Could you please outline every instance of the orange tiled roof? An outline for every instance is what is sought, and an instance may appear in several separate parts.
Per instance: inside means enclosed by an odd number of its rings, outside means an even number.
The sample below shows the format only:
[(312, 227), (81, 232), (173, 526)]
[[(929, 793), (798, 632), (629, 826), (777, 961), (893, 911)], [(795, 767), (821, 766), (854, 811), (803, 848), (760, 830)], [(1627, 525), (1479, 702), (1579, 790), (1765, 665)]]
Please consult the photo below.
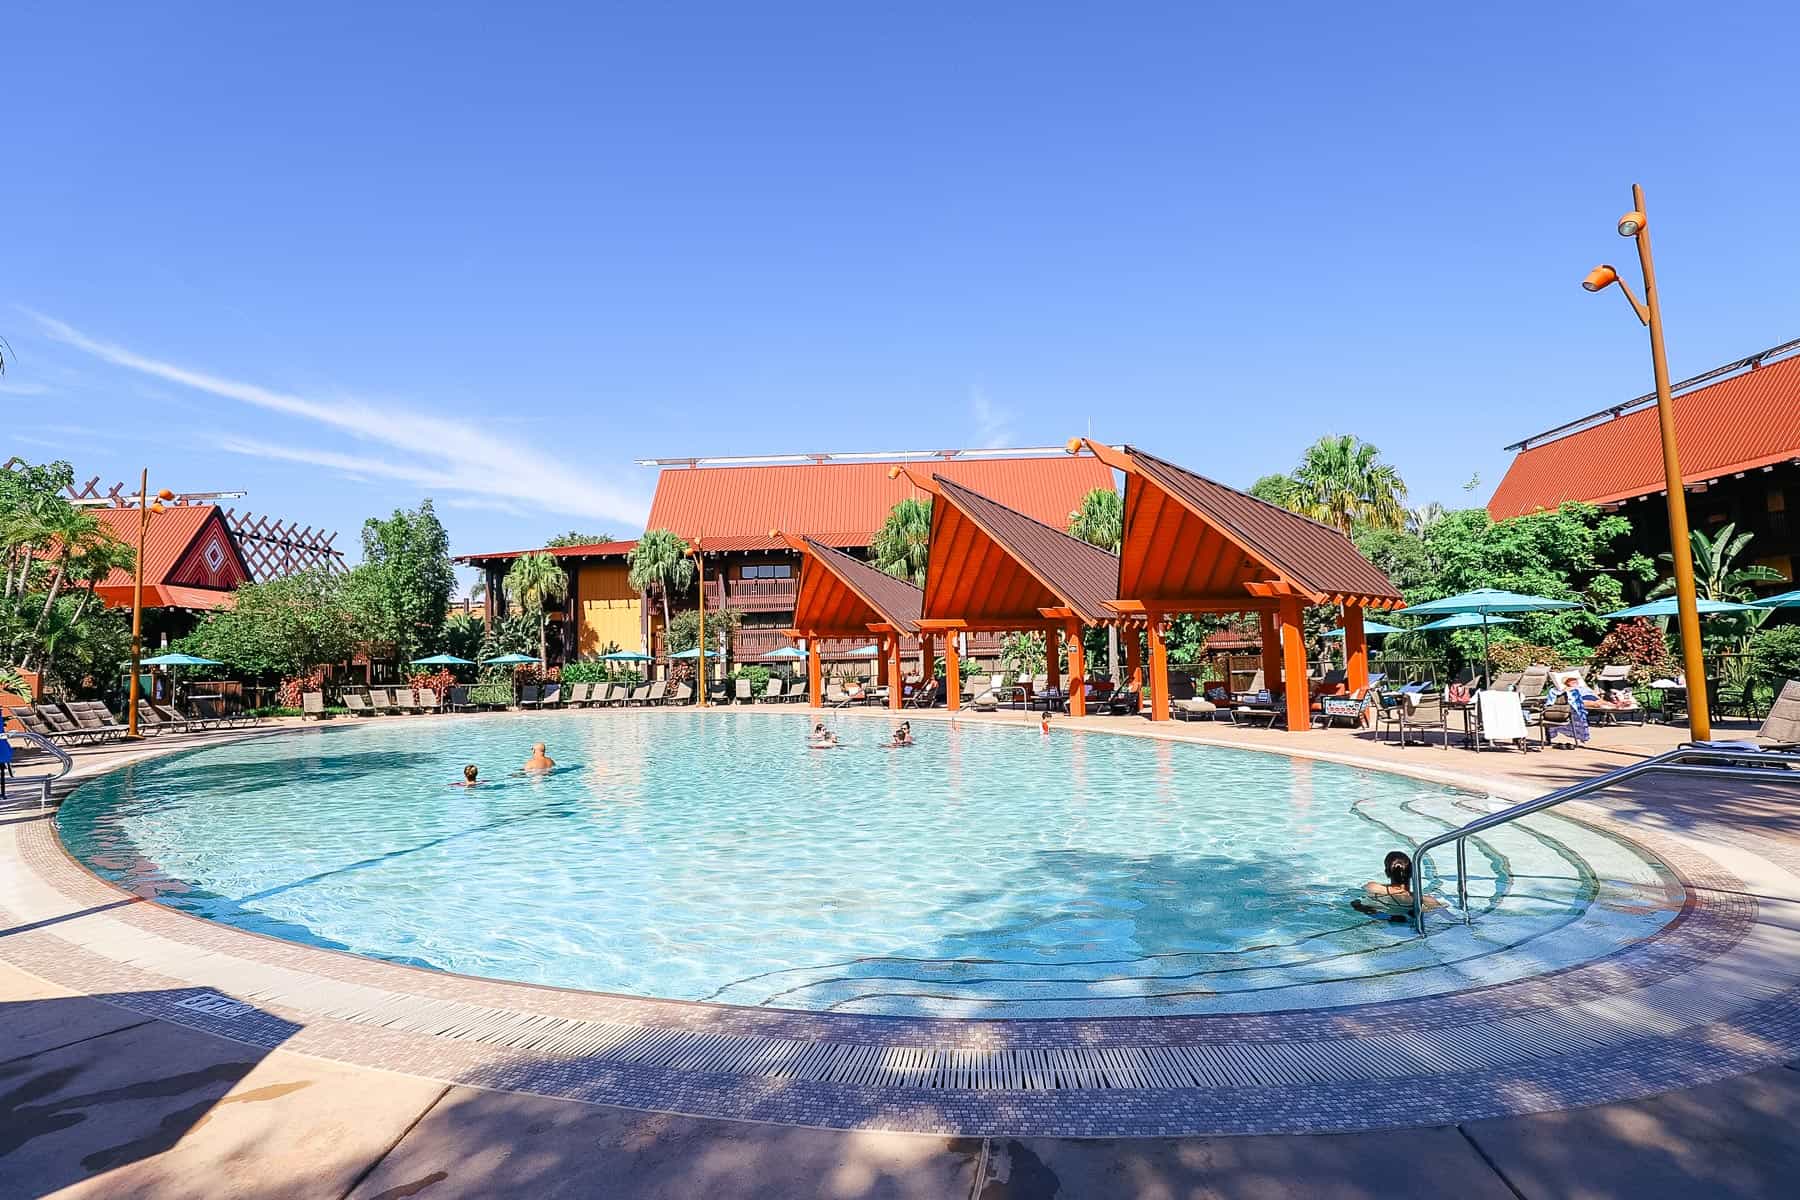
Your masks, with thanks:
[[(186, 591), (226, 592), (249, 579), (249, 573), (220, 508), (213, 505), (173, 505), (150, 517), (144, 545), (144, 578), (147, 587), (169, 584)], [(139, 509), (106, 507), (91, 510), (104, 526), (125, 543), (135, 547), (139, 528)], [(95, 590), (103, 599), (129, 592), (133, 581), (132, 572), (116, 568)], [(216, 598), (200, 607), (211, 607), (217, 602)], [(212, 536), (207, 536), (208, 525), (214, 526)], [(209, 545), (216, 545), (216, 550), (209, 553)], [(128, 594), (122, 603), (130, 603)]]
[[(889, 479), (890, 461), (664, 469), (660, 474), (647, 526), (671, 530), (684, 537), (702, 536), (708, 549), (777, 549), (785, 544), (768, 536), (771, 530), (808, 537), (837, 548), (868, 546), (895, 503), (907, 497), (926, 498), (907, 478)], [(1092, 456), (1061, 456), (930, 461), (912, 464), (975, 490), (1034, 519), (1062, 529), (1089, 490), (1114, 487), (1111, 470)]]
[[(1498, 520), (1556, 507), (1564, 501), (1609, 503), (1663, 491), (1665, 485), (1657, 411), (1652, 404), (1519, 452), (1488, 504), (1489, 515)], [(1677, 395), (1673, 400), (1683, 481), (1691, 484), (1800, 457), (1800, 354)]]
[(501, 560), (518, 558), (530, 554), (547, 553), (555, 557), (624, 557), (636, 546), (636, 540), (630, 540), (547, 548), (531, 548), (504, 552), (484, 553), (456, 556), (454, 561), (469, 563), (481, 560)]
[[(236, 597), (235, 592), (176, 585), (147, 583), (144, 589), (144, 607), (149, 608), (177, 608), (204, 611), (219, 609), (228, 610), (235, 607)], [(109, 607), (120, 608), (129, 607), (133, 602), (133, 586), (128, 583), (124, 585), (103, 584), (96, 588), (96, 596)]]

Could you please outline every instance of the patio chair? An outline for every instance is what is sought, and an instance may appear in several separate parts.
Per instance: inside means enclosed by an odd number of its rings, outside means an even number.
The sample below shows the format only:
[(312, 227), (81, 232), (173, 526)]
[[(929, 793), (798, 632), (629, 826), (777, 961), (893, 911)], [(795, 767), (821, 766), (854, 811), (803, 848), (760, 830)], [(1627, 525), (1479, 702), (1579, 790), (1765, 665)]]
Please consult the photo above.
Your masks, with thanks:
[(601, 686), (597, 691), (594, 702), (602, 707), (623, 706), (629, 697), (630, 689), (625, 685), (616, 683)]
[(1321, 728), (1329, 728), (1342, 720), (1355, 728), (1362, 729), (1373, 706), (1372, 689), (1359, 689), (1357, 693), (1343, 696), (1328, 696), (1323, 698), (1320, 719)]
[(470, 687), (466, 685), (452, 685), (449, 690), (446, 700), (446, 707), (453, 713), (476, 711), (477, 706), (469, 700)]
[(1520, 672), (1503, 672), (1494, 679), (1492, 690), (1507, 692), (1516, 691), (1524, 673)]
[(1171, 701), (1171, 714), (1175, 719), (1184, 721), (1199, 720), (1215, 720), (1219, 707), (1211, 701), (1200, 697), (1190, 697)]
[(1552, 669), (1544, 664), (1533, 664), (1522, 675), (1516, 688), (1522, 703), (1527, 706), (1541, 706), (1545, 702), (1551, 681)]
[(733, 693), (732, 683), (735, 681), (718, 680), (708, 684), (707, 695), (710, 704), (721, 706), (729, 704)]
[(392, 689), (384, 688), (371, 688), (369, 693), (371, 708), (380, 714), (395, 714), (401, 711), (396, 702)]
[(526, 685), (520, 689), (518, 700), (518, 706), (522, 708), (534, 708), (539, 707), (543, 688), (538, 685)]
[(110, 740), (114, 736), (102, 730), (85, 727), (71, 715), (52, 703), (36, 705), (34, 709), (42, 724), (47, 725), (53, 741), (83, 742), (96, 743)]
[(939, 681), (934, 678), (915, 689), (912, 695), (906, 699), (905, 706), (920, 709), (929, 709), (937, 703), (940, 687)]
[(1771, 705), (1769, 712), (1754, 738), (1741, 740), (1716, 739), (1694, 744), (1734, 749), (1754, 749), (1776, 751), (1789, 751), (1800, 750), (1800, 680), (1788, 680)]
[(1448, 715), (1441, 692), (1407, 693), (1399, 707), (1402, 724), (1400, 740), (1402, 746), (1408, 745), (1409, 732), (1415, 729), (1427, 732), (1435, 729), (1441, 733), (1441, 748), (1448, 749), (1449, 741)]
[(777, 704), (784, 702), (787, 698), (785, 687), (785, 681), (781, 678), (772, 676), (767, 682), (763, 695), (759, 698), (762, 702)]
[(1140, 712), (1142, 696), (1139, 689), (1124, 687), (1115, 690), (1108, 698), (1104, 706), (1107, 713), (1114, 715), (1130, 715)]
[(324, 696), (322, 692), (310, 691), (302, 694), (302, 711), (301, 718), (303, 722), (309, 717), (322, 722), (326, 715), (324, 709)]
[(648, 696), (650, 691), (650, 685), (646, 683), (632, 689), (627, 698), (627, 705), (638, 705), (647, 703)]
[(585, 707), (590, 701), (595, 684), (583, 682), (578, 682), (565, 685), (562, 700), (564, 706), (570, 708)]
[(539, 696), (539, 708), (559, 707), (563, 706), (563, 687), (558, 683), (544, 685)]
[(752, 703), (754, 699), (753, 690), (750, 678), (739, 678), (733, 681), (733, 698), (736, 703), (743, 704)]
[(1522, 750), (1529, 750), (1529, 729), (1535, 725), (1543, 732), (1541, 713), (1525, 711), (1522, 700), (1517, 693), (1488, 689), (1477, 694), (1478, 728), (1474, 748), (1480, 750), (1483, 742), (1490, 746), (1508, 744)]
[(1592, 685), (1595, 691), (1602, 692), (1607, 689), (1618, 689), (1630, 686), (1630, 676), (1631, 668), (1629, 664), (1608, 664), (1600, 668), (1595, 677)]
[(376, 715), (375, 711), (366, 696), (360, 692), (352, 690), (341, 693), (341, 698), (349, 712), (353, 717), (369, 718)]

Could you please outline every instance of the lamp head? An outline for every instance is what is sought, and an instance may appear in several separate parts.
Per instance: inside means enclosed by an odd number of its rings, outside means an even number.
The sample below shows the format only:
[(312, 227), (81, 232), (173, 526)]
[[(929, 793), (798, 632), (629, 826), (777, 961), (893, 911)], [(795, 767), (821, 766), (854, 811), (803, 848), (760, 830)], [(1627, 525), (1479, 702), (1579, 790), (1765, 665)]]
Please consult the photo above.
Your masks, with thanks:
[(170, 501), (174, 499), (175, 495), (171, 490), (164, 488), (157, 493), (157, 499), (164, 501)]
[(163, 504), (158, 500), (151, 504), (148, 511), (153, 514), (159, 514), (165, 511)]
[(903, 472), (903, 467), (897, 464), (890, 467), (887, 473), (889, 480), (898, 479)]
[(1069, 438), (1065, 446), (1066, 452), (1072, 455), (1079, 453), (1082, 448), (1083, 440), (1080, 436)]
[(1598, 292), (1618, 282), (1619, 278), (1616, 269), (1609, 265), (1600, 265), (1591, 270), (1582, 282), (1582, 288), (1591, 293)]
[(1620, 218), (1617, 226), (1618, 232), (1622, 237), (1634, 237), (1647, 226), (1647, 217), (1643, 212), (1635, 210), (1626, 214)]

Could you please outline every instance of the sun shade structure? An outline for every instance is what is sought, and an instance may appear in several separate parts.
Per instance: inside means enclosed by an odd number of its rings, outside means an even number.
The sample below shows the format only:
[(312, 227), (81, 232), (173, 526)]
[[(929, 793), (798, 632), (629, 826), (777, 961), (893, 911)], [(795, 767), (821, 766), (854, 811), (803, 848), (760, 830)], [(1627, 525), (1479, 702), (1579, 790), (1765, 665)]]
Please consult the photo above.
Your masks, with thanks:
[(1753, 602), (1753, 607), (1764, 608), (1800, 608), (1800, 590), (1796, 590), (1761, 599)]
[(1068, 707), (1072, 716), (1084, 716), (1086, 668), (1080, 630), (1114, 622), (1118, 557), (1009, 507), (937, 472), (925, 479), (906, 470), (914, 484), (933, 496), (928, 567), (919, 626), (923, 640), (945, 633), (947, 706), (960, 707), (960, 665), (954, 634), (976, 631), (1043, 631), (1046, 644), (1045, 674), (1048, 687), (1060, 690), (1060, 660), (1065, 639), (1069, 657)]
[(1368, 667), (1364, 610), (1398, 608), (1404, 601), (1385, 574), (1362, 556), (1345, 534), (1129, 446), (1112, 447), (1081, 437), (1068, 443), (1071, 454), (1085, 448), (1125, 477), (1124, 526), (1114, 609), (1122, 616), (1138, 616), (1146, 622), (1151, 659), (1151, 719), (1169, 720), (1169, 685), (1165, 632), (1167, 619), (1177, 613), (1257, 611), (1261, 618), (1265, 677), (1272, 691), (1285, 692), (1288, 728), (1307, 729), (1310, 715), (1302, 610), (1306, 605), (1335, 604), (1343, 606), (1348, 686), (1367, 687)]
[(1512, 612), (1533, 612), (1581, 608), (1580, 603), (1495, 589), (1476, 589), (1462, 594), (1410, 606), (1400, 611), (1407, 615), (1452, 615), (1465, 614), (1479, 616), (1482, 620), (1469, 622), (1469, 627), (1481, 626), (1483, 633), (1484, 662), (1488, 676), (1492, 677), (1492, 663), (1487, 628), (1489, 624), (1500, 623), (1488, 620), (1493, 614)]
[[(1601, 615), (1605, 619), (1626, 619), (1640, 617), (1668, 617), (1678, 615), (1678, 599), (1673, 596)], [(1730, 613), (1754, 611), (1759, 605), (1697, 598), (1696, 602), (1698, 614)]]
[(922, 589), (812, 538), (787, 535), (772, 530), (771, 537), (783, 541), (803, 557), (792, 626), (786, 634), (806, 641), (809, 702), (816, 708), (822, 703), (821, 641), (825, 639), (858, 639), (877, 634), (878, 645), (850, 652), (850, 657), (878, 657), (881, 675), (888, 683), (890, 707), (899, 708), (905, 702), (900, 659), (901, 637), (918, 633)]
[(140, 660), (140, 666), (200, 666), (223, 665), (220, 661), (176, 652), (163, 654), (152, 658), (144, 658)]

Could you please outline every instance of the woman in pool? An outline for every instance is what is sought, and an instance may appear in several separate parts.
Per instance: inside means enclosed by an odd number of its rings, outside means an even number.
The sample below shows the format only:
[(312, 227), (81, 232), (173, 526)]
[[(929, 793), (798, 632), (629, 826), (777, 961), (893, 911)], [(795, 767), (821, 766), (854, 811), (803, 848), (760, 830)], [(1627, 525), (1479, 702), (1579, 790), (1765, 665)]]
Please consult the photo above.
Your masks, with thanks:
[(894, 748), (909, 747), (915, 744), (911, 733), (909, 721), (903, 721), (894, 732), (891, 740), (887, 745)]
[(452, 786), (471, 788), (478, 786), (478, 777), (479, 769), (476, 764), (467, 764), (463, 770), (463, 781)]
[[(1352, 908), (1367, 915), (1386, 918), (1395, 923), (1403, 922), (1413, 915), (1411, 884), (1414, 866), (1410, 857), (1402, 851), (1394, 850), (1385, 855), (1383, 869), (1385, 880), (1371, 881), (1364, 885), (1365, 898), (1351, 901)], [(1442, 902), (1427, 894), (1423, 899), (1424, 908), (1428, 911), (1442, 906)]]
[(838, 738), (820, 722), (816, 722), (809, 741), (809, 749), (819, 750), (838, 747)]

